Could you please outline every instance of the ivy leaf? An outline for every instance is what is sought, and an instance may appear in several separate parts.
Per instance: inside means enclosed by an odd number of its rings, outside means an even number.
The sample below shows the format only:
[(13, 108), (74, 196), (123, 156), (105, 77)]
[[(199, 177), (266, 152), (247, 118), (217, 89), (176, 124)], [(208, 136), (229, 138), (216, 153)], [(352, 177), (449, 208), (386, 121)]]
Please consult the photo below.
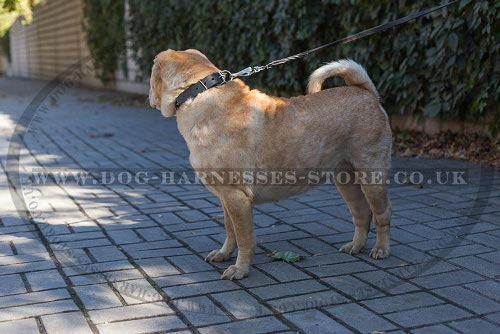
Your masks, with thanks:
[(451, 50), (455, 51), (458, 49), (459, 39), (458, 35), (456, 33), (452, 32), (448, 37), (447, 43), (448, 41), (448, 46), (449, 46)]
[(286, 251), (284, 252), (276, 252), (272, 255), (272, 259), (275, 260), (282, 260), (288, 263), (290, 263), (297, 262), (303, 260), (303, 256), (300, 255), (291, 251)]
[(442, 106), (440, 102), (436, 100), (433, 100), (432, 102), (425, 107), (425, 114), (431, 117), (436, 117), (434, 116), (438, 115), (441, 110)]

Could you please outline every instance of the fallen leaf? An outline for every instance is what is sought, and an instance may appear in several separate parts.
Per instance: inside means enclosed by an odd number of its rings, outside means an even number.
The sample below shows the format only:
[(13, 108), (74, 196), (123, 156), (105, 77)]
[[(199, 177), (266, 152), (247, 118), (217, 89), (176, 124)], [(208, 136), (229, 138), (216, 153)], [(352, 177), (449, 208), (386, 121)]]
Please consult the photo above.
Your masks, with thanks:
[(303, 260), (303, 256), (300, 255), (291, 251), (288, 251), (284, 252), (277, 252), (272, 256), (273, 260), (282, 260), (288, 263), (298, 262), (299, 261)]

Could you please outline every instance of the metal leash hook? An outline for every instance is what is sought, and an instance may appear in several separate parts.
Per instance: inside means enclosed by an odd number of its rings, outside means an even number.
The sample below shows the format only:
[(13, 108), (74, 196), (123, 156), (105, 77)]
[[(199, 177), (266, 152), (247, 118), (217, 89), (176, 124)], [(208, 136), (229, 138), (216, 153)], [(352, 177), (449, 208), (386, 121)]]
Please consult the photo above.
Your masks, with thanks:
[(265, 66), (253, 66), (247, 67), (235, 73), (231, 73), (230, 71), (226, 70), (221, 71), (221, 73), (228, 74), (229, 76), (229, 80), (233, 80), (238, 77), (249, 76), (269, 68), (267, 65)]

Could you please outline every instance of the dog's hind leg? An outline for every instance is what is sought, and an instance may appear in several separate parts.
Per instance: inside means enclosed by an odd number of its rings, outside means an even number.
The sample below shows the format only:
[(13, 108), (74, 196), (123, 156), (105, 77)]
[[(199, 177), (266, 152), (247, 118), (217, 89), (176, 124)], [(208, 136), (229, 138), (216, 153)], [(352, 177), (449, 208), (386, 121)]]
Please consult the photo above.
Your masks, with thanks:
[(243, 191), (237, 190), (224, 195), (223, 201), (231, 220), (235, 235), (238, 248), (238, 253), (236, 263), (228, 267), (221, 276), (222, 279), (240, 279), (248, 275), (251, 261), (255, 251), (255, 239), (252, 215), (252, 204), (250, 199)]
[(377, 259), (387, 258), (389, 256), (390, 240), (390, 224), (392, 209), (390, 201), (387, 192), (386, 177), (384, 176), (381, 184), (372, 184), (362, 185), (362, 189), (369, 203), (375, 219), (376, 235), (376, 243), (370, 253), (370, 257)]
[(340, 251), (350, 254), (359, 254), (365, 247), (372, 217), (372, 211), (359, 184), (354, 184), (354, 173), (351, 165), (346, 163), (337, 167), (337, 170), (348, 174), (350, 182), (346, 184), (343, 183), (339, 180), (335, 180), (336, 187), (342, 196), (348, 207), (352, 215), (352, 218), (355, 229), (353, 240), (340, 248)]
[(226, 238), (222, 247), (220, 250), (214, 250), (209, 253), (205, 259), (205, 261), (210, 262), (217, 262), (228, 261), (231, 257), (233, 253), (236, 246), (236, 239), (235, 235), (232, 221), (225, 204), (221, 199), (223, 209), (225, 230), (226, 230)]

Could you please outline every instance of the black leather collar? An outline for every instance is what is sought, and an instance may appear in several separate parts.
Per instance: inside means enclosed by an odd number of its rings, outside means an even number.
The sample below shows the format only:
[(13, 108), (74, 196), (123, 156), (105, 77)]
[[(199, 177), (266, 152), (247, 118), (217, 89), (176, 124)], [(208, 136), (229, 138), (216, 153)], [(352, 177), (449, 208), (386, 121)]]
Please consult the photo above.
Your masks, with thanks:
[(175, 103), (175, 108), (178, 109), (182, 103), (186, 102), (188, 99), (193, 98), (193, 99), (199, 94), (209, 89), (210, 88), (224, 84), (226, 81), (224, 74), (220, 72), (215, 72), (197, 82), (197, 83), (192, 85), (185, 90), (176, 98)]

